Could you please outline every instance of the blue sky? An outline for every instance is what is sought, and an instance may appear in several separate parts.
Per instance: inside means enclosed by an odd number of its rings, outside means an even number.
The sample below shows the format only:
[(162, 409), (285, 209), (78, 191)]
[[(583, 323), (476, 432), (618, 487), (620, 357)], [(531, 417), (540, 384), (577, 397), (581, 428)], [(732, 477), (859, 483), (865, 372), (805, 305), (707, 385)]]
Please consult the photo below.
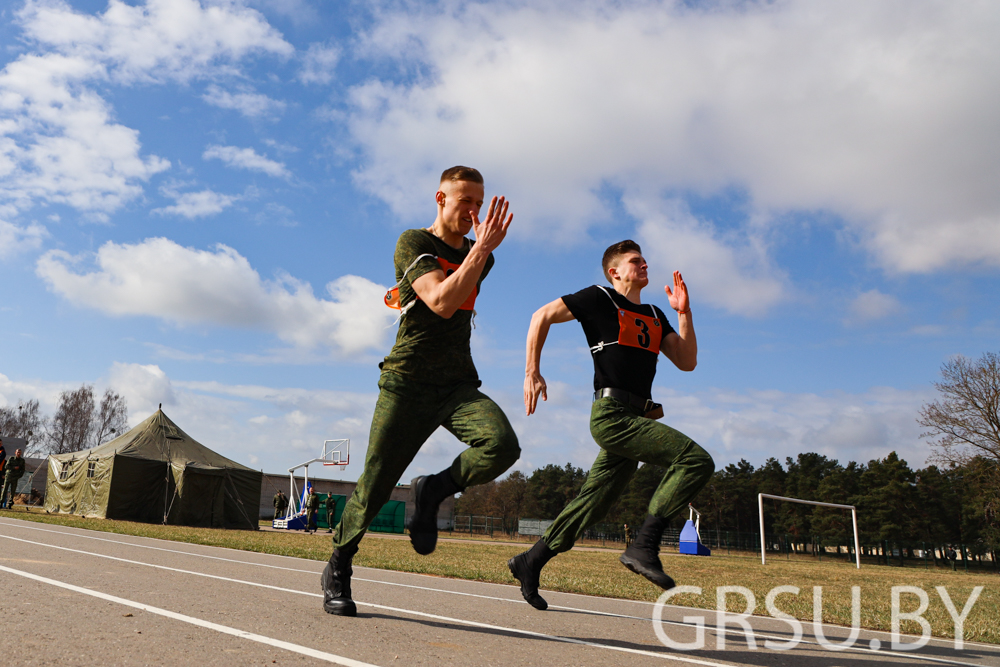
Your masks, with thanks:
[[(710, 449), (719, 465), (815, 450), (845, 462), (883, 456), (893, 449), (919, 467), (931, 452), (915, 420), (944, 359), (995, 350), (1000, 326), (1000, 46), (1000, 9), (991, 3), (899, 2), (672, 3), (506, 2), (460, 3), (148, 0), (144, 2), (49, 2), (2, 3), (0, 95), (0, 405), (37, 397), (51, 414), (61, 392), (85, 382), (124, 393), (135, 424), (160, 404), (194, 438), (245, 464), (277, 472), (316, 454), (325, 438), (352, 438), (351, 480), (360, 473), (381, 358), (391, 347), (393, 314), (380, 303), (385, 287), (393, 283), (392, 250), (400, 230), (432, 223), (438, 174), (455, 163), (476, 166), (487, 178), (487, 195), (508, 195), (515, 220), (479, 301), (472, 347), (486, 390), (508, 413), (522, 442), (521, 470), (567, 461), (588, 469), (596, 453), (587, 425), (592, 368), (581, 330), (573, 322), (554, 328), (542, 357), (551, 396), (534, 417), (522, 417), (523, 342), (531, 312), (551, 299), (601, 281), (600, 254), (612, 242), (632, 237), (642, 244), (654, 278), (644, 297), (666, 307), (661, 287), (676, 268), (689, 282), (701, 362), (692, 374), (661, 365), (653, 396), (664, 402), (668, 421)], [(404, 476), (443, 469), (462, 446), (439, 430)]]

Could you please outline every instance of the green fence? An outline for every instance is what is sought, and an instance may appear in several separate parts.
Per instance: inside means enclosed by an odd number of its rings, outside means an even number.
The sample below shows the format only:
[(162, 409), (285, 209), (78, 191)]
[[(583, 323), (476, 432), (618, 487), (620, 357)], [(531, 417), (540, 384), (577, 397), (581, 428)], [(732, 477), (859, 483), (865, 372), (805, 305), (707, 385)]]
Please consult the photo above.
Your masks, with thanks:
[[(403, 533), (405, 521), (405, 503), (401, 501), (390, 501), (385, 504), (369, 527), (370, 531), (388, 533)], [(317, 515), (317, 528), (328, 529), (336, 526), (341, 519), (346, 503), (347, 497), (343, 495), (333, 495), (336, 503), (332, 526), (327, 522), (326, 501), (329, 494), (318, 494), (320, 498), (320, 509)]]
[(372, 523), (369, 527), (369, 531), (388, 533), (397, 533), (401, 534), (404, 532), (405, 518), (405, 502), (389, 500), (382, 508)]
[(338, 524), (343, 513), (347, 498), (343, 495), (333, 495), (336, 503), (332, 526), (327, 522), (326, 501), (330, 494), (318, 494), (320, 501), (320, 509), (317, 515), (317, 524), (318, 528), (323, 528), (330, 529)]

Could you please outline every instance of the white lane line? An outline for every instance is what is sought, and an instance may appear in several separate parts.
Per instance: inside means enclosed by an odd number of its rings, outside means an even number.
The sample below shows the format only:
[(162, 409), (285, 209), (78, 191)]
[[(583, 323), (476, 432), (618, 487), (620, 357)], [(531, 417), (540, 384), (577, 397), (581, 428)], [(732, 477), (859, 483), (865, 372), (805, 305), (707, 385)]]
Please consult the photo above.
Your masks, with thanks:
[[(318, 574), (314, 571), (253, 562), (175, 549), (170, 549), (142, 544), (32, 526), (23, 521), (15, 523), (0, 521), (1, 525), (71, 537), (75, 537), (103, 542), (195, 557), (311, 575)], [(522, 600), (456, 591), (452, 590), (357, 577), (353, 577), (353, 581), (372, 583), (489, 600), (519, 604), (528, 604)], [(554, 605), (550, 605), (550, 608), (594, 615), (645, 621), (652, 620), (644, 616), (635, 616), (582, 608)], [(727, 626), (721, 631), (713, 624), (706, 624), (706, 632), (746, 637), (746, 631)], [(710, 610), (668, 604), (663, 607), (686, 611), (703, 612), (706, 617), (714, 612)], [(966, 646), (995, 650), (998, 646), (991, 644), (965, 641)], [(787, 637), (780, 635), (766, 635), (763, 630), (755, 630), (755, 636), (781, 641)], [(636, 600), (626, 600), (614, 598), (599, 598), (601, 599), (652, 606), (654, 603)], [(950, 664), (965, 665), (965, 663), (927, 657), (917, 654), (912, 657), (919, 657), (924, 660), (943, 661)], [(665, 620), (662, 623), (682, 627), (694, 627), (689, 623)], [(931, 637), (931, 641), (954, 645), (952, 639)], [(852, 628), (835, 624), (823, 623), (824, 627), (847, 630)], [(864, 629), (869, 634), (890, 635), (885, 631)], [(555, 592), (560, 595), (569, 595), (593, 599), (593, 596)], [(205, 574), (167, 568), (175, 571), (203, 576), (214, 576)], [(851, 651), (869, 652), (869, 648), (849, 647)], [(803, 639), (800, 642), (820, 646), (818, 641)], [(192, 543), (183, 543), (213, 549), (223, 548)], [(750, 617), (750, 621), (758, 619), (763, 621), (774, 620), (767, 617)], [(916, 639), (916, 635), (901, 633), (900, 637)], [(409, 576), (430, 577), (417, 573), (403, 573)], [(296, 558), (277, 554), (263, 554), (283, 558)], [(143, 539), (170, 542), (157, 538), (139, 537)], [(133, 561), (127, 562), (158, 567), (154, 565)], [(803, 625), (809, 625), (810, 621), (803, 621)]]
[[(535, 637), (541, 637), (557, 641), (662, 658), (668, 658), (700, 665), (710, 665), (714, 667), (728, 667), (723, 664), (682, 657), (675, 655), (630, 649), (502, 626), (498, 626), (411, 610), (363, 602), (355, 600), (355, 604), (391, 611), (452, 622), (464, 625), (500, 630), (512, 633)], [(324, 597), (320, 594), (266, 584), (138, 561), (66, 547), (48, 544), (0, 534), (1, 538), (44, 547), (158, 569), (289, 593), (314, 597)], [(983, 667), (978, 663), (970, 663), (916, 654), (911, 654), (905, 657), (943, 664), (954, 665), (965, 667)], [(743, 630), (726, 628), (721, 631), (726, 634), (736, 634), (745, 637), (748, 633)], [(852, 646), (842, 650), (866, 653), (876, 653), (870, 649)], [(784, 636), (768, 635), (761, 632), (754, 632), (757, 637), (784, 640)], [(691, 624), (673, 621), (663, 620), (664, 624), (691, 628)], [(802, 639), (799, 643), (815, 645), (819, 642)], [(620, 615), (601, 612), (591, 612), (602, 615), (619, 617)], [(883, 652), (886, 657), (901, 657), (893, 653)], [(714, 627), (706, 624), (706, 631), (714, 630)], [(637, 618), (627, 616), (620, 616), (625, 618)]]
[[(48, 533), (188, 556), (304, 574), (315, 575), (315, 571), (267, 564), (136, 543), (32, 526), (21, 520), (14, 522), (0, 521), (1, 525)], [(353, 581), (371, 583), (518, 604), (527, 604), (524, 600), (463, 592), (446, 589), (357, 577), (352, 577)], [(549, 605), (550, 608), (602, 616), (644, 621), (651, 621), (651, 617), (637, 616), (569, 606)], [(714, 624), (706, 624), (706, 631), (715, 634), (729, 634), (745, 638), (747, 632), (728, 626), (720, 632)], [(679, 605), (667, 604), (663, 607), (684, 611), (703, 612), (706, 617), (715, 611)], [(965, 646), (997, 651), (997, 645), (985, 643), (965, 641)], [(613, 598), (596, 598), (596, 599), (651, 606), (655, 603), (644, 601)], [(763, 630), (755, 630), (755, 636), (781, 641), (787, 637), (781, 635), (766, 635)], [(845, 630), (852, 630), (848, 626), (826, 623), (821, 623), (823, 627)], [(416, 573), (402, 572), (405, 576), (426, 577), (440, 581), (440, 577)], [(592, 600), (595, 596), (551, 591), (559, 595), (581, 597)], [(930, 641), (953, 645), (953, 639), (931, 637)], [(681, 627), (694, 627), (687, 623), (666, 620), (662, 623)], [(890, 632), (873, 629), (862, 629), (867, 633), (889, 636)], [(288, 558), (300, 561), (304, 559), (278, 554), (261, 554), (269, 557)], [(210, 549), (227, 549), (222, 547), (192, 543), (182, 543)], [(765, 616), (752, 616), (749, 620), (771, 621), (776, 620)], [(914, 656), (926, 660), (942, 660), (948, 663), (952, 661), (921, 656), (918, 654)], [(818, 641), (802, 639), (800, 642), (820, 646)], [(158, 538), (137, 537), (153, 541), (172, 542)], [(867, 648), (849, 647), (853, 651), (869, 652)], [(901, 638), (918, 638), (914, 635), (900, 633)], [(70, 529), (76, 531), (94, 532), (87, 529)], [(811, 625), (811, 621), (803, 620), (803, 625)], [(954, 662), (960, 666), (968, 663)], [(190, 573), (184, 570), (176, 570), (185, 573)]]
[[(0, 525), (53, 534), (133, 547), (137, 548), (208, 559), (285, 571), (313, 575), (317, 574), (315, 571), (236, 559), (197, 553), (178, 549), (169, 549), (119, 540), (115, 540), (72, 532), (44, 528), (28, 525), (23, 520), (13, 524), (0, 520)], [(361, 581), (368, 583), (442, 593), (517, 604), (528, 604), (524, 600), (471, 593), (411, 584), (406, 584), (378, 579), (366, 579), (359, 577), (353, 577), (353, 581)], [(651, 617), (622, 614), (578, 607), (569, 607), (552, 604), (548, 608), (601, 616), (641, 621), (651, 621)], [(716, 635), (722, 634), (746, 637), (746, 631), (727, 626), (721, 631), (716, 625), (706, 623), (705, 631)], [(685, 611), (703, 611), (706, 618), (714, 611), (679, 605), (667, 604), (663, 607)], [(642, 600), (626, 600), (618, 598), (597, 598), (603, 600), (651, 606), (655, 603)], [(755, 630), (755, 635), (764, 639), (785, 640), (787, 636), (764, 634), (764, 630)], [(997, 645), (966, 641), (965, 646), (996, 650)], [(664, 624), (680, 627), (694, 627), (689, 623), (665, 620)], [(551, 591), (560, 595), (569, 595), (593, 600), (595, 596)], [(209, 549), (221, 549), (226, 548), (190, 542), (182, 543)], [(852, 628), (831, 623), (822, 623), (823, 627), (847, 630)], [(954, 645), (954, 640), (936, 637), (932, 637), (931, 641)], [(404, 572), (405, 576), (427, 577), (439, 580), (441, 578), (412, 572)], [(866, 633), (873, 634), (890, 635), (887, 631), (864, 629)], [(770, 621), (775, 620), (764, 616), (752, 616), (750, 620)], [(270, 557), (303, 559), (279, 554), (262, 554)], [(822, 646), (818, 641), (802, 639), (800, 643)], [(137, 539), (153, 540), (163, 542), (170, 541), (152, 537), (141, 537)], [(868, 652), (868, 648), (850, 647), (852, 651)], [(917, 636), (904, 633), (899, 633), (902, 638), (916, 638)], [(805, 626), (811, 625), (811, 621), (801, 621)], [(73, 531), (90, 531), (85, 528), (78, 528)], [(917, 655), (926, 661), (934, 659)], [(954, 664), (967, 664), (959, 662)], [(500, 586), (504, 584), (492, 584)]]
[[(355, 600), (357, 605), (458, 624), (572, 644), (673, 660), (708, 667), (732, 667), (732, 663), (722, 663), (696, 659), (670, 654), (620, 647), (503, 626), (494, 625), (411, 610), (363, 602)], [(300, 595), (322, 598), (322, 594), (309, 592), (204, 573), (197, 572), (137, 561), (65, 547), (47, 544), (8, 536), (0, 535), (3, 538), (29, 544), (163, 570), (203, 577)], [(17, 574), (106, 599), (110, 599), (146, 609), (146, 606), (90, 590), (73, 586), (9, 568), (0, 565), (0, 570)], [(175, 613), (150, 607), (149, 610), (166, 615)], [(180, 620), (199, 621), (179, 614)], [(236, 633), (244, 637), (243, 631), (229, 629), (231, 634)], [(261, 637), (246, 632), (247, 638)], [(262, 639), (275, 642), (280, 641), (262, 637)], [(226, 627), (213, 625), (213, 629)]]
[(371, 664), (253, 633), (226, 626), (115, 596), (0, 565), (1, 571), (104, 600), (130, 607), (221, 633), (256, 642), (347, 667), (378, 667)]

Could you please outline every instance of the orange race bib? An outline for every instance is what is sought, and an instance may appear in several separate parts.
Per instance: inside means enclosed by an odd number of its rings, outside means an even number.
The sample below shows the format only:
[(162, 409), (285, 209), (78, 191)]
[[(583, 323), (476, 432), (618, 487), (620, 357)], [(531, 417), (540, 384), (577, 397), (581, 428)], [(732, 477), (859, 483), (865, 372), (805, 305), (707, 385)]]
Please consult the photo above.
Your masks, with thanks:
[(618, 344), (650, 351), (655, 354), (659, 352), (663, 329), (659, 319), (618, 308), (619, 331)]
[[(387, 307), (400, 310), (402, 307), (399, 301), (399, 291), (398, 285), (387, 291), (384, 297), (384, 302)], [(440, 257), (435, 257), (446, 278), (454, 273), (460, 265), (452, 263)], [(474, 288), (467, 299), (458, 309), (470, 311), (474, 309), (478, 288)]]

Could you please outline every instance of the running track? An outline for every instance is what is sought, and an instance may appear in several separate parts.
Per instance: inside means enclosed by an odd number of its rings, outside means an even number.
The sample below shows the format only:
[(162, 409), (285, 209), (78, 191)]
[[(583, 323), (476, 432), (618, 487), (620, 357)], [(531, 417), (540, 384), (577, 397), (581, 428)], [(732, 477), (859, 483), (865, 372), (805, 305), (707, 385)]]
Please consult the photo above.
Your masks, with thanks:
[[(340, 619), (323, 613), (318, 579), (325, 563), (4, 519), (0, 519), (0, 652), (6, 665), (160, 665), (210, 664), (215, 665), (546, 665), (770, 666), (833, 667), (876, 664), (1000, 666), (1000, 646), (968, 643), (958, 652), (951, 641), (934, 640), (918, 652), (898, 653), (867, 648), (873, 638), (888, 646), (888, 634), (863, 630), (854, 650), (834, 651), (819, 646), (808, 623), (802, 643), (790, 652), (763, 649), (763, 640), (786, 641), (790, 636), (790, 626), (772, 619), (753, 617), (758, 650), (748, 650), (743, 631), (734, 624), (725, 634), (725, 649), (717, 649), (714, 613), (706, 617), (706, 648), (678, 653), (662, 646), (652, 629), (653, 604), (548, 592), (549, 612), (536, 612), (521, 600), (518, 588), (356, 567), (353, 588), (360, 616)], [(675, 641), (691, 642), (696, 631), (681, 618), (705, 612), (668, 606), (664, 611), (665, 630)], [(826, 639), (836, 642), (848, 636), (848, 629), (825, 625)]]

